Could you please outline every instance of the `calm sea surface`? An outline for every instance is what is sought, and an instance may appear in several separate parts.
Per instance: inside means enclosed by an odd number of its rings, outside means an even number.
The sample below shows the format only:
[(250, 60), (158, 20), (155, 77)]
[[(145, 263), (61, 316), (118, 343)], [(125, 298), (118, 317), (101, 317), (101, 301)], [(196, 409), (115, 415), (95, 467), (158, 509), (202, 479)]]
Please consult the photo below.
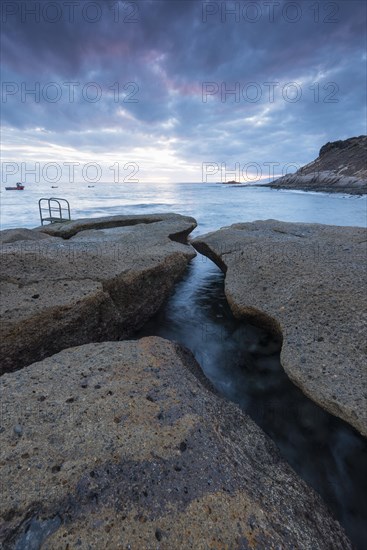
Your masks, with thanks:
[[(344, 527), (356, 548), (363, 550), (366, 539), (367, 509), (366, 497), (367, 491), (367, 441), (343, 422), (320, 409), (289, 381), (280, 364), (280, 345), (262, 330), (233, 318), (224, 295), (224, 276), (210, 260), (199, 255), (189, 265), (185, 276), (176, 286), (169, 300), (137, 336), (157, 335), (177, 341), (191, 349), (205, 374), (225, 397), (239, 404), (271, 437), (285, 458), (303, 479), (317, 490)], [(174, 212), (195, 217), (199, 225), (191, 236), (195, 236), (238, 222), (272, 218), (285, 221), (313, 222), (349, 226), (366, 226), (367, 197), (291, 191), (279, 191), (258, 187), (248, 187), (213, 184), (99, 184), (90, 188), (87, 184), (61, 185), (53, 190), (49, 185), (28, 185), (23, 192), (1, 190), (1, 228), (24, 227), (32, 228), (39, 225), (38, 200), (43, 197), (64, 197), (70, 202), (72, 218), (127, 214)]]
[(59, 185), (57, 189), (52, 189), (50, 185), (29, 184), (24, 191), (5, 191), (5, 185), (1, 186), (1, 219), (2, 229), (13, 227), (34, 227), (39, 225), (38, 200), (43, 197), (60, 197), (69, 200), (73, 218), (84, 217), (95, 217), (105, 215), (134, 214), (152, 212), (175, 212), (195, 217), (200, 225), (194, 234), (204, 233), (237, 222), (273, 218), (286, 221), (314, 222), (341, 225), (358, 225), (362, 226), (366, 224), (366, 197), (360, 197), (292, 191), (280, 191), (257, 187), (230, 186), (217, 184), (109, 184), (98, 183), (90, 189), (86, 183)]

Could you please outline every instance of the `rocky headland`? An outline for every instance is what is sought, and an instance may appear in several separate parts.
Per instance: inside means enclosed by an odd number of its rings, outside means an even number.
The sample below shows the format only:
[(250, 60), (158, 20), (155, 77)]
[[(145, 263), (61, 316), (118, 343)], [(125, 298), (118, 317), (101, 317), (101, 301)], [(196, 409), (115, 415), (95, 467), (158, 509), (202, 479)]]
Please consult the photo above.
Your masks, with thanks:
[(296, 189), (308, 191), (333, 192), (362, 195), (367, 193), (367, 136), (362, 136), (326, 143), (320, 150), (318, 158), (312, 162), (304, 166), (293, 174), (286, 175), (268, 184), (271, 187), (277, 189)]
[(215, 261), (225, 273), (225, 293), (231, 309), (237, 318), (251, 318), (255, 323), (268, 327), (282, 336), (281, 363), (289, 377), (305, 394), (331, 413), (343, 419), (365, 436), (367, 435), (367, 405), (366, 396), (367, 382), (366, 341), (367, 281), (366, 262), (367, 230), (362, 228), (326, 226), (315, 224), (287, 223), (273, 220), (233, 225), (195, 239), (192, 243), (198, 251)]

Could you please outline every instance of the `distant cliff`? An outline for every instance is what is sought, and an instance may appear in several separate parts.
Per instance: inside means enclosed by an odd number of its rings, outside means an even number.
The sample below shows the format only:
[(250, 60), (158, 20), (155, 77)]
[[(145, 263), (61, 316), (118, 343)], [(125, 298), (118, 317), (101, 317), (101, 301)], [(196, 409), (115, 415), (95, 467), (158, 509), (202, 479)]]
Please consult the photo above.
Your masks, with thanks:
[(326, 143), (320, 150), (318, 158), (310, 163), (304, 166), (295, 173), (284, 176), (269, 184), (272, 188), (283, 189), (295, 189), (315, 191), (348, 193), (353, 194), (362, 194), (367, 193), (367, 136), (362, 136)]

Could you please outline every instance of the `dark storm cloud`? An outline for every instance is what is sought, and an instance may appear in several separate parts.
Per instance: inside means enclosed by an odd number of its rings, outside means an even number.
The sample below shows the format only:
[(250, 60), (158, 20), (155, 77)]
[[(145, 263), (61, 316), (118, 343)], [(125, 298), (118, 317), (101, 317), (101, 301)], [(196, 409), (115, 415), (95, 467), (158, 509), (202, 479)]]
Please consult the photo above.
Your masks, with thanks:
[[(101, 9), (100, 21), (93, 23), (84, 17), (82, 7), (94, 3), (76, 1), (74, 20), (70, 21), (70, 14), (63, 0), (58, 0), (62, 15), (59, 22), (49, 23), (41, 13), (39, 23), (25, 9), (38, 2), (3, 2), (3, 15), (6, 19), (4, 41), (6, 61), (19, 69), (31, 72), (35, 70), (47, 73), (51, 66), (62, 75), (74, 76), (92, 61), (97, 69), (103, 68), (103, 61), (120, 55), (119, 61), (127, 62), (136, 59), (140, 55), (152, 51), (165, 52), (168, 57), (167, 65), (171, 73), (185, 74), (189, 77), (193, 75), (203, 77), (223, 67), (231, 67), (233, 62), (248, 61), (253, 70), (261, 60), (269, 68), (276, 62), (283, 70), (287, 64), (310, 62), (326, 51), (338, 53), (356, 47), (363, 47), (363, 3), (358, 1), (325, 2), (324, 5), (335, 5), (339, 9), (332, 18), (330, 10), (323, 11), (320, 3), (320, 22), (315, 22), (315, 14), (308, 2), (294, 2), (299, 6), (301, 19), (292, 24), (282, 14), (281, 8), (274, 9), (274, 22), (262, 1), (258, 2), (262, 14), (259, 21), (252, 23), (242, 18), (236, 22), (234, 17), (220, 13), (223, 2), (209, 2), (158, 0), (135, 1), (130, 4), (139, 8), (136, 14), (136, 23), (123, 22), (127, 10), (122, 8), (126, 3), (120, 2), (119, 22), (115, 22), (112, 8), (117, 2), (94, 2)], [(203, 21), (206, 4), (218, 5), (218, 13), (207, 16), (207, 22)], [(19, 6), (15, 15), (7, 14), (5, 8), (7, 4)], [(240, 7), (249, 2), (227, 2), (228, 7), (236, 4)], [(329, 11), (333, 22), (322, 23)]]
[[(217, 2), (154, 0), (130, 2), (59, 2), (2, 2), (3, 27), (2, 48), (3, 81), (8, 85), (2, 98), (3, 124), (16, 129), (44, 128), (48, 132), (36, 138), (62, 145), (102, 151), (106, 148), (126, 145), (141, 147), (160, 139), (175, 139), (175, 151), (190, 163), (211, 160), (241, 160), (244, 155), (263, 159), (275, 157), (283, 161), (309, 161), (323, 142), (346, 137), (364, 132), (364, 82), (365, 60), (364, 35), (365, 3), (357, 0), (336, 2), (275, 2), (273, 8), (266, 2)], [(293, 81), (302, 91), (297, 102), (284, 95), (284, 85)], [(89, 82), (95, 82), (102, 94), (97, 102), (83, 92)], [(247, 83), (255, 83), (261, 93), (257, 102), (247, 98)], [(202, 87), (206, 81), (219, 90), (203, 102)], [(39, 102), (21, 93), (35, 86), (38, 81), (40, 88)], [(240, 86), (240, 97), (221, 96), (221, 85), (226, 90), (233, 89), (237, 82)], [(59, 100), (52, 101), (54, 89), (48, 85), (55, 82), (63, 94)], [(270, 96), (269, 82), (276, 82), (274, 102)], [(73, 101), (69, 100), (70, 82), (75, 83)], [(32, 6), (36, 9), (36, 16), (29, 13)], [(116, 102), (116, 81), (120, 92)], [(85, 90), (93, 96), (93, 86)], [(72, 18), (70, 4), (75, 4)], [(49, 21), (61, 14), (59, 21)]]

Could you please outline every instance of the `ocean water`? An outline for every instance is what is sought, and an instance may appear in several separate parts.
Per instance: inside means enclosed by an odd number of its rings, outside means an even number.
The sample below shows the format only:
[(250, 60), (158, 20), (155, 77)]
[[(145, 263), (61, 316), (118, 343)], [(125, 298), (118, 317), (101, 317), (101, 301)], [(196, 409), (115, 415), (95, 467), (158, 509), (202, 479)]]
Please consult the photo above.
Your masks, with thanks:
[(70, 203), (72, 218), (110, 215), (167, 212), (175, 212), (195, 217), (199, 225), (194, 234), (201, 234), (236, 222), (270, 218), (291, 221), (313, 222), (340, 225), (366, 225), (367, 201), (366, 196), (362, 197), (319, 193), (306, 193), (298, 191), (278, 191), (263, 187), (196, 183), (166, 184), (96, 183), (92, 188), (85, 183), (68, 184), (59, 184), (55, 190), (48, 184), (28, 184), (24, 191), (6, 191), (4, 185), (1, 186), (1, 228), (22, 227), (32, 228), (40, 224), (38, 208), (38, 200), (43, 197), (58, 197), (67, 199)]
[[(367, 492), (367, 441), (347, 425), (319, 408), (289, 381), (280, 364), (280, 343), (271, 338), (266, 332), (233, 318), (224, 295), (224, 277), (216, 265), (199, 254), (190, 264), (184, 277), (176, 286), (171, 296), (158, 313), (136, 336), (156, 335), (177, 341), (191, 349), (203, 371), (220, 393), (237, 404), (258, 423), (277, 445), (281, 453), (299, 475), (320, 493), (332, 512), (343, 525), (356, 548), (363, 549), (366, 538), (367, 506), (365, 496)], [(199, 235), (238, 222), (272, 218), (287, 221), (311, 222), (349, 226), (365, 226), (367, 217), (367, 197), (293, 191), (279, 191), (261, 187), (250, 187), (213, 184), (99, 184), (89, 187), (85, 184), (65, 185), (52, 190), (49, 185), (28, 185), (23, 192), (1, 191), (1, 229), (16, 227), (34, 227), (39, 225), (38, 199), (53, 196), (69, 200), (72, 218), (125, 214), (173, 212), (193, 216), (199, 224), (191, 236)]]

